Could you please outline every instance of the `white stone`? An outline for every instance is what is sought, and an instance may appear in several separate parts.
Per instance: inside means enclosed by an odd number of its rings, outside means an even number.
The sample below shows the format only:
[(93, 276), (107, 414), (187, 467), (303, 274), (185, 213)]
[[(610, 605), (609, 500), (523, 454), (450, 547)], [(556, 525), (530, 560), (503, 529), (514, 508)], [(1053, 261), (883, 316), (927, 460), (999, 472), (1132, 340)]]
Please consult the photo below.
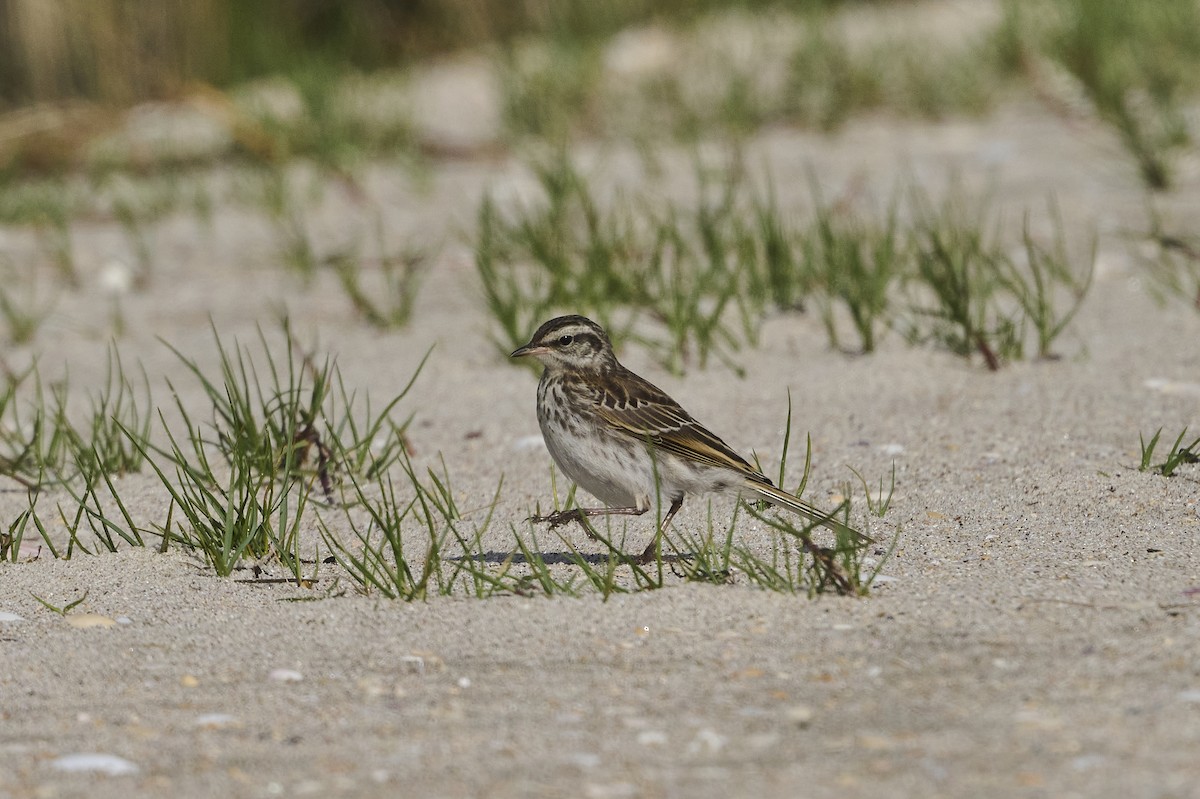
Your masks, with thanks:
[(138, 773), (139, 769), (134, 763), (118, 756), (100, 753), (75, 753), (62, 756), (50, 762), (50, 766), (57, 771), (72, 773), (97, 773), (113, 776), (129, 775)]

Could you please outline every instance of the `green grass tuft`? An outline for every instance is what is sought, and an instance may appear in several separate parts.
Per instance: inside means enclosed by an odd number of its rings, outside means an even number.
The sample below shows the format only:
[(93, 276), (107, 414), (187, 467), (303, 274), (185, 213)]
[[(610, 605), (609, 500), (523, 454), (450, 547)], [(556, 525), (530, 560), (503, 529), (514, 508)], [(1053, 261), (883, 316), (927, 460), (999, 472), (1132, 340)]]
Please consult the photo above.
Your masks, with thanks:
[(1186, 446), (1181, 446), (1187, 432), (1186, 426), (1174, 441), (1162, 462), (1153, 464), (1154, 456), (1162, 431), (1161, 426), (1148, 442), (1139, 434), (1141, 453), (1139, 471), (1146, 471), (1151, 470), (1165, 477), (1172, 477), (1180, 465), (1200, 462), (1200, 436)]

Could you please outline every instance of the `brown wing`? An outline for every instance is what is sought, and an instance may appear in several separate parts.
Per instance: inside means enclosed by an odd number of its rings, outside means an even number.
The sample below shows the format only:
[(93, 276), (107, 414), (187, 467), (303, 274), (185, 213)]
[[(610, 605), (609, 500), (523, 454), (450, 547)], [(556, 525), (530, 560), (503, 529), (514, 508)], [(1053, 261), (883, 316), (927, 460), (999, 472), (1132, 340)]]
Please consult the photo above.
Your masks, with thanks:
[(632, 372), (622, 369), (596, 397), (596, 411), (606, 421), (636, 437), (648, 441), (654, 448), (705, 464), (732, 469), (755, 481), (771, 485), (770, 481), (733, 450), (721, 439), (698, 422), (673, 399), (655, 386)]

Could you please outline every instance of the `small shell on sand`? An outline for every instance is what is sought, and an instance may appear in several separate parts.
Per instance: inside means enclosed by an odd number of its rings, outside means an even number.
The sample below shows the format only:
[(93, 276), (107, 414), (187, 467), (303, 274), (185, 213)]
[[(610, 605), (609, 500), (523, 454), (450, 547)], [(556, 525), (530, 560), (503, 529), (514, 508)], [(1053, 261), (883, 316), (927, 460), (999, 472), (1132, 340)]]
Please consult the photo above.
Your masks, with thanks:
[(75, 753), (62, 756), (50, 762), (50, 767), (58, 771), (73, 773), (98, 773), (110, 776), (117, 776), (135, 774), (139, 772), (139, 768), (133, 763), (123, 758), (114, 755), (99, 753)]

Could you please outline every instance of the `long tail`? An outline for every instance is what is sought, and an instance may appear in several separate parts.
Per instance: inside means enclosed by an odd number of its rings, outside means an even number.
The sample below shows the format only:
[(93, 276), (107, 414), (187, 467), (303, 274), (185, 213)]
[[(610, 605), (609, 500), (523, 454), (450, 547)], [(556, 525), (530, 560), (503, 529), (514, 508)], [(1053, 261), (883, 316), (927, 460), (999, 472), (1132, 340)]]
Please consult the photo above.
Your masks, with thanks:
[(777, 488), (771, 484), (748, 480), (745, 487), (770, 503), (797, 513), (832, 530), (839, 538), (858, 543), (871, 543), (872, 539), (834, 516), (836, 511), (828, 512), (798, 497)]

